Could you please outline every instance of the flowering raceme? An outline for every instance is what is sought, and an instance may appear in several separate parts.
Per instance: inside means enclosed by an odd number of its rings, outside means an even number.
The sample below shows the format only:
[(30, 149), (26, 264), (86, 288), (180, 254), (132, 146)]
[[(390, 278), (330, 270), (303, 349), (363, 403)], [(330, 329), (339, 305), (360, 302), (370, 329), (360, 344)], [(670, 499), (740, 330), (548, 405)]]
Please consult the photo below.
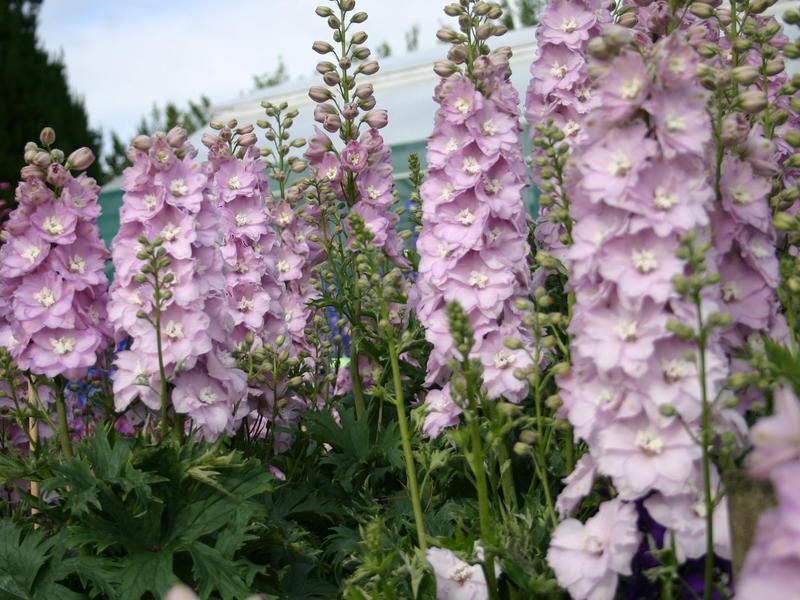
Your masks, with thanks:
[[(457, 356), (448, 330), (445, 309), (447, 302), (458, 301), (467, 313), (477, 341), (472, 354), (483, 362), (487, 396), (493, 399), (503, 397), (513, 401), (521, 401), (527, 393), (527, 385), (514, 377), (514, 371), (530, 364), (526, 351), (506, 349), (504, 342), (509, 337), (526, 338), (514, 301), (527, 295), (530, 285), (530, 276), (526, 258), (529, 252), (527, 241), (528, 220), (522, 196), (525, 173), (518, 136), (520, 130), (517, 93), (509, 81), (508, 53), (502, 49), (476, 59), (474, 66), (476, 82), (459, 73), (442, 79), (435, 96), (441, 107), (436, 116), (434, 131), (428, 143), (428, 176), (422, 187), (423, 209), (422, 230), (416, 245), (420, 254), (419, 276), (416, 285), (416, 310), (433, 348), (428, 361), (427, 385), (446, 383), (447, 361)], [(440, 424), (426, 423), (426, 432), (434, 434), (441, 430), (442, 415), (449, 415), (447, 425), (457, 412), (445, 406), (450, 401), (446, 389), (431, 395), (429, 419)]]
[(81, 378), (96, 361), (110, 338), (105, 323), (107, 282), (103, 267), (107, 253), (95, 222), (101, 211), (97, 202), (99, 187), (93, 179), (84, 173), (73, 175), (72, 171), (85, 170), (95, 159), (87, 147), (74, 151), (63, 165), (63, 152), (49, 147), (51, 140), (42, 148), (31, 142), (26, 148), (26, 158), (30, 164), (23, 169), (23, 180), (16, 189), (17, 208), (11, 212), (3, 230), (4, 243), (0, 249), (0, 289), (8, 300), (0, 311), (0, 344), (9, 350), (20, 369), (50, 377), (63, 376), (72, 379)]
[[(697, 226), (708, 225), (713, 191), (705, 178), (704, 165), (711, 129), (705, 110), (705, 92), (694, 79), (697, 59), (679, 31), (655, 43), (642, 46), (643, 56), (629, 48), (595, 67), (597, 108), (589, 114), (584, 139), (577, 145), (573, 158), (577, 175), (569, 186), (576, 244), (567, 253), (575, 302), (571, 331), (572, 371), (560, 380), (564, 413), (587, 444), (598, 475), (610, 476), (622, 500), (631, 501), (659, 492), (648, 501), (654, 517), (676, 537), (681, 559), (703, 555), (704, 514), (698, 511), (690, 533), (687, 523), (662, 506), (685, 506), (688, 513), (706, 508), (698, 499), (701, 450), (685, 428), (698, 431), (701, 408), (699, 372), (690, 348), (668, 329), (669, 320), (696, 321), (695, 309), (674, 289), (673, 278), (686, 274), (686, 262), (676, 256), (682, 238)], [(706, 378), (713, 398), (727, 375), (726, 359), (716, 340), (708, 339)], [(586, 588), (572, 591), (574, 598), (612, 598), (615, 584), (595, 593)], [(729, 556), (726, 526), (714, 531), (719, 555)], [(675, 93), (686, 99), (679, 115), (668, 117)], [(715, 519), (724, 525), (725, 499), (716, 506)], [(709, 293), (703, 300), (703, 313), (715, 309)], [(571, 488), (562, 503), (566, 507), (576, 506)], [(561, 579), (566, 566), (549, 559)], [(652, 130), (645, 125), (644, 113), (652, 120)], [(560, 537), (564, 523), (554, 533), (554, 541)]]
[[(172, 383), (171, 404), (177, 414), (188, 414), (206, 437), (212, 438), (235, 426), (234, 407), (240, 403), (246, 391), (246, 377), (232, 366), (227, 337), (232, 320), (223, 307), (225, 281), (222, 256), (219, 249), (219, 211), (208, 195), (208, 177), (201, 164), (194, 160), (195, 150), (186, 142), (186, 131), (178, 127), (168, 133), (137, 137), (130, 152), (132, 165), (124, 173), (124, 198), (120, 213), (121, 227), (114, 241), (112, 256), (116, 270), (109, 312), (118, 340), (128, 335), (133, 339), (129, 349), (119, 353), (115, 362), (114, 385), (116, 410), (123, 411), (138, 397), (146, 407), (155, 410), (163, 404), (167, 381)], [(157, 305), (154, 289), (142, 284), (141, 275), (144, 265), (142, 238), (161, 241), (159, 252), (166, 261), (158, 273), (161, 302)], [(161, 326), (158, 332), (154, 324), (159, 312)]]

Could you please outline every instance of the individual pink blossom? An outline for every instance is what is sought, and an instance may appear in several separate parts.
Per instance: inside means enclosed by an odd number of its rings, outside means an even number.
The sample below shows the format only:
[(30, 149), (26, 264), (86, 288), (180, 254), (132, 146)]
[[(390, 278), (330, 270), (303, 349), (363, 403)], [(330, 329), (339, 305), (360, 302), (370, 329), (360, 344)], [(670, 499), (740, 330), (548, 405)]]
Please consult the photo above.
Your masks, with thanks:
[(548, 563), (553, 570), (560, 585), (568, 590), (574, 599), (611, 600), (615, 597), (618, 575), (631, 575), (631, 561), (640, 543), (641, 537), (637, 530), (637, 515), (634, 505), (615, 499), (601, 503), (598, 513), (583, 524), (574, 518), (562, 521), (553, 533), (547, 556)]
[(603, 429), (598, 436), (598, 441), (593, 453), (600, 472), (610, 476), (621, 498), (631, 500), (644, 496), (650, 491), (657, 490), (667, 495), (680, 494), (695, 474), (695, 461), (700, 458), (700, 448), (688, 434), (683, 424), (677, 421), (665, 426), (650, 422), (646, 417), (623, 421), (619, 419)]
[(427, 393), (425, 399), (424, 406), (426, 410), (425, 419), (423, 426), (423, 433), (427, 436), (433, 438), (438, 437), (442, 430), (459, 423), (462, 410), (453, 400), (451, 395), (449, 383), (440, 390), (432, 390)]
[(573, 472), (563, 479), (565, 486), (559, 494), (556, 500), (555, 508), (562, 519), (570, 515), (584, 498), (590, 493), (597, 475), (597, 470), (590, 453), (585, 453), (578, 461)]
[(433, 568), (436, 579), (437, 589), (437, 600), (486, 600), (489, 595), (484, 573), (481, 565), (467, 563), (456, 556), (451, 550), (431, 546), (426, 552), (426, 558)]

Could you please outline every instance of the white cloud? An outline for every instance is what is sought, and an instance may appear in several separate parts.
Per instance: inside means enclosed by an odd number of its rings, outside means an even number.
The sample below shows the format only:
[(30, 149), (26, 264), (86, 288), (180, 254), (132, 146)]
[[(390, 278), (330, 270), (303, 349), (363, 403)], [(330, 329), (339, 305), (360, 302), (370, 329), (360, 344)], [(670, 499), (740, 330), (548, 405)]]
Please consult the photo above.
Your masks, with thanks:
[[(282, 55), (291, 77), (310, 75), (319, 57), (309, 48), (315, 39), (328, 39), (330, 32), (324, 21), (313, 13), (316, 5), (325, 3), (312, 0), (220, 0), (109, 2), (105, 0), (46, 0), (40, 14), (40, 38), (48, 49), (55, 52), (63, 50), (72, 89), (85, 99), (92, 126), (116, 131), (126, 138), (133, 135), (137, 121), (156, 103), (161, 106), (170, 100), (182, 105), (205, 94), (215, 103), (233, 98), (252, 89), (252, 76), (273, 69)], [(361, 26), (370, 34), (369, 45), (373, 47), (386, 40), (397, 54), (405, 51), (405, 33), (415, 24), (420, 25), (420, 48), (435, 45), (434, 32), (443, 18), (440, 2), (428, 0), (359, 0), (358, 7), (370, 13), (370, 19)]]

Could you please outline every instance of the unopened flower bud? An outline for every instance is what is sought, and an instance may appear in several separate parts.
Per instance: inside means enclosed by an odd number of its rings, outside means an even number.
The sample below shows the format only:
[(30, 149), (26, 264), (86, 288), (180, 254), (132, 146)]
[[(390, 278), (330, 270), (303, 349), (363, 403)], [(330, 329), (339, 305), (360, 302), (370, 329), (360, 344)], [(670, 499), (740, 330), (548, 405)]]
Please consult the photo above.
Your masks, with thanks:
[(629, 43), (632, 39), (632, 33), (627, 27), (616, 25), (610, 25), (605, 27), (602, 33), (602, 38), (610, 47), (619, 48)]
[(332, 9), (326, 6), (319, 6), (315, 8), (315, 13), (322, 18), (326, 18), (332, 15), (333, 13)]
[(32, 158), (31, 163), (38, 167), (47, 168), (51, 162), (51, 158), (49, 153), (44, 151), (36, 152)]
[(313, 45), (312, 44), (312, 49), (319, 54), (325, 54), (329, 53), (333, 50), (333, 46), (329, 43), (324, 41), (315, 41)]
[(378, 72), (379, 68), (379, 65), (377, 61), (369, 61), (360, 65), (358, 69), (359, 72), (368, 75), (372, 75)]
[(733, 79), (739, 83), (746, 85), (749, 85), (755, 82), (759, 76), (759, 72), (756, 67), (749, 65), (742, 65), (744, 66), (735, 67), (732, 71)]
[(374, 91), (373, 85), (370, 83), (362, 83), (357, 86), (354, 91), (355, 96), (360, 99), (365, 99), (373, 95)]
[(437, 31), (436, 36), (440, 41), (447, 43), (454, 43), (459, 41), (460, 37), (458, 33), (451, 29), (447, 28), (442, 28)]
[(753, 114), (762, 111), (768, 104), (767, 98), (765, 93), (759, 90), (748, 90), (740, 93), (736, 101), (736, 105), (742, 110), (747, 113)]
[(345, 119), (351, 120), (355, 119), (358, 115), (359, 111), (357, 106), (354, 102), (350, 102), (345, 104), (342, 110), (342, 113)]
[(365, 43), (368, 38), (368, 33), (361, 31), (353, 34), (352, 39), (353, 44), (359, 45)]
[(73, 169), (81, 171), (85, 170), (91, 166), (95, 159), (93, 152), (88, 147), (82, 147), (72, 152), (69, 156), (66, 163), (66, 168), (69, 170)]
[(39, 138), (42, 145), (47, 146), (51, 146), (55, 142), (56, 136), (54, 129), (51, 127), (45, 127), (41, 130)]
[(462, 7), (457, 3), (453, 3), (445, 6), (443, 10), (444, 10), (445, 14), (451, 17), (458, 17), (463, 11)]
[(240, 136), (238, 139), (239, 146), (247, 148), (248, 147), (255, 145), (257, 141), (257, 137), (255, 133), (251, 132)]
[(785, 63), (780, 59), (772, 59), (767, 62), (765, 70), (768, 76), (773, 76), (778, 74), (784, 71), (785, 67)]
[(442, 78), (446, 78), (458, 71), (458, 67), (453, 62), (446, 60), (442, 60), (434, 62), (434, 72)]
[(166, 138), (167, 142), (171, 147), (175, 148), (179, 148), (183, 146), (188, 138), (188, 134), (185, 128), (181, 126), (175, 126), (168, 132)]
[(368, 16), (368, 14), (364, 11), (353, 14), (351, 18), (351, 22), (356, 23), (362, 23), (367, 20)]
[(59, 163), (59, 164), (63, 163), (65, 156), (62, 150), (56, 148), (51, 150), (50, 153), (51, 161), (55, 163)]
[(638, 15), (632, 12), (628, 12), (620, 16), (618, 20), (618, 24), (622, 27), (631, 28), (635, 27), (638, 23)]
[(592, 56), (599, 59), (606, 59), (610, 54), (610, 49), (607, 43), (600, 37), (593, 37), (588, 41), (587, 48), (587, 52)]
[(365, 116), (364, 119), (371, 128), (378, 129), (384, 128), (388, 123), (388, 114), (386, 110), (382, 109), (370, 110)]
[(340, 81), (340, 76), (336, 70), (326, 72), (323, 76), (323, 80), (325, 84), (330, 86), (334, 86), (338, 85)]
[(320, 103), (331, 99), (332, 95), (330, 91), (326, 88), (322, 86), (311, 86), (308, 93), (309, 97), (316, 102)]
[(695, 16), (701, 19), (708, 19), (714, 15), (714, 9), (709, 5), (705, 3), (701, 2), (693, 2), (689, 7), (689, 11)]
[(492, 36), (493, 32), (493, 25), (489, 23), (483, 23), (478, 27), (476, 32), (479, 40), (485, 40)]

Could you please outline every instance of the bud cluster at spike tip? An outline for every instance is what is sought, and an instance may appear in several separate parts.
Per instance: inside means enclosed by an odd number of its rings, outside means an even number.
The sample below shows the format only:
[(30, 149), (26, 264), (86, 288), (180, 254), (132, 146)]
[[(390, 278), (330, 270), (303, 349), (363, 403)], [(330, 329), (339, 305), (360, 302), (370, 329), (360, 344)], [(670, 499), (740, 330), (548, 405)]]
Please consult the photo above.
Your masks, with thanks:
[(434, 95), (440, 107), (427, 148), (428, 173), (422, 188), (422, 230), (416, 244), (420, 255), (419, 274), (413, 294), (416, 312), (433, 347), (428, 360), (427, 386), (444, 386), (428, 394), (428, 412), (424, 429), (427, 435), (437, 435), (443, 426), (457, 424), (460, 410), (453, 403), (446, 383), (449, 376), (448, 361), (458, 356), (448, 329), (446, 303), (456, 300), (466, 312), (476, 340), (472, 355), (483, 363), (485, 392), (490, 399), (505, 398), (518, 403), (527, 393), (527, 383), (515, 377), (513, 372), (530, 364), (530, 355), (523, 349), (512, 350), (504, 345), (507, 338), (527, 338), (515, 301), (528, 296), (530, 285), (527, 236), (529, 219), (522, 196), (527, 173), (521, 155), (518, 95), (510, 81), (509, 49), (501, 48), (476, 58), (471, 67), (475, 80), (458, 72), (442, 79)]
[(95, 180), (84, 173), (73, 174), (72, 170), (81, 171), (89, 167), (95, 158), (87, 147), (74, 151), (64, 164), (64, 152), (48, 147), (56, 138), (51, 127), (42, 131), (43, 149), (32, 141), (26, 146), (25, 159), (28, 164), (21, 170), (22, 179), (15, 191), (17, 206), (10, 214), (3, 227), (3, 244), (0, 250), (0, 291), (7, 300), (0, 308), (0, 345), (6, 348), (21, 369), (50, 377), (61, 375), (71, 379), (81, 378), (94, 364), (109, 342), (109, 332), (105, 323), (107, 283), (103, 265), (108, 253), (100, 237), (96, 222), (101, 212), (97, 199), (100, 189)]
[(186, 141), (185, 132), (178, 127), (169, 133), (137, 138), (129, 154), (132, 164), (123, 174), (123, 204), (120, 211), (121, 226), (113, 244), (112, 258), (116, 269), (108, 312), (117, 338), (132, 337), (131, 347), (117, 354), (114, 376), (115, 408), (125, 410), (137, 397), (150, 410), (159, 410), (161, 382), (159, 371), (155, 328), (146, 317), (154, 318), (153, 288), (136, 281), (143, 268), (141, 236), (150, 241), (159, 240), (169, 264), (160, 274), (164, 292), (170, 292), (161, 312), (161, 334), (166, 377), (174, 385), (170, 404), (176, 413), (188, 415), (206, 438), (212, 438), (235, 429), (237, 419), (234, 410), (246, 393), (246, 376), (234, 367), (228, 352), (228, 330), (232, 328), (231, 317), (225, 310), (225, 279), (220, 243), (220, 212), (210, 197), (207, 170), (193, 158), (197, 152)]

